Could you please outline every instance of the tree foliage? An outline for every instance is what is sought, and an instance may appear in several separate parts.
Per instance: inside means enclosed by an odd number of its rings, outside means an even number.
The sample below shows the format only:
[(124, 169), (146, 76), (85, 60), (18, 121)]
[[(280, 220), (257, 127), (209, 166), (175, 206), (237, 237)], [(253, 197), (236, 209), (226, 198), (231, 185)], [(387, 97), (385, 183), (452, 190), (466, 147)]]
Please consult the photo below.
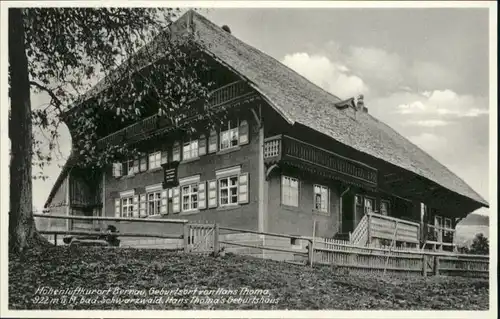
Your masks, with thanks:
[[(198, 50), (199, 42), (194, 42), (194, 32), (179, 34), (169, 32), (171, 24), (181, 12), (177, 9), (166, 8), (11, 8), (9, 14), (9, 92), (11, 99), (10, 133), (19, 127), (17, 134), (10, 134), (12, 145), (20, 145), (11, 158), (11, 180), (19, 181), (20, 186), (11, 185), (11, 193), (16, 193), (18, 187), (31, 195), (11, 197), (11, 235), (15, 232), (19, 235), (29, 228), (29, 238), (33, 233), (31, 182), (22, 176), (31, 175), (31, 155), (27, 156), (25, 149), (31, 149), (34, 163), (42, 170), (53, 158), (58, 149), (58, 128), (63, 121), (69, 126), (72, 137), (72, 154), (82, 166), (102, 167), (119, 158), (138, 155), (138, 150), (131, 146), (117, 145), (107, 145), (102, 149), (97, 149), (97, 142), (105, 130), (111, 113), (113, 123), (129, 124), (144, 116), (148, 112), (155, 109), (175, 128), (184, 114), (191, 114), (190, 108), (197, 107), (192, 101), (206, 101), (212, 82), (204, 76), (208, 67), (206, 59)], [(32, 111), (30, 101), (25, 96), (28, 91), (35, 93), (45, 92), (50, 98), (50, 103)], [(43, 142), (39, 135), (31, 136), (31, 124), (42, 133)], [(17, 44), (17, 50), (10, 50), (12, 43)], [(24, 238), (19, 245), (27, 245)], [(18, 80), (28, 77), (28, 81)], [(31, 114), (26, 119), (24, 113)]]
[(489, 242), (488, 238), (483, 235), (485, 234), (480, 233), (475, 236), (470, 246), (464, 246), (459, 248), (459, 253), (469, 254), (488, 255), (489, 253)]
[[(35, 91), (44, 91), (51, 97), (50, 106), (33, 111), (34, 123), (46, 132), (50, 152), (45, 152), (40, 148), (35, 148), (35, 155), (40, 167), (52, 160), (57, 144), (58, 128), (62, 120), (72, 123), (73, 151), (85, 165), (102, 166), (119, 157), (131, 156), (137, 153), (135, 148), (110, 145), (104, 152), (97, 149), (98, 131), (104, 109), (116, 115), (112, 120), (129, 124), (141, 117), (146, 106), (161, 109), (161, 114), (175, 126), (179, 116), (189, 112), (190, 101), (207, 98), (211, 83), (202, 77), (207, 67), (205, 59), (199, 53), (191, 35), (172, 37), (167, 27), (178, 17), (180, 10), (169, 8), (30, 8), (24, 10), (26, 33), (26, 52), (29, 63), (30, 84)], [(86, 94), (95, 83), (95, 78), (103, 78), (91, 92)], [(67, 112), (71, 107), (80, 109), (76, 112)], [(147, 45), (154, 39), (153, 44)]]

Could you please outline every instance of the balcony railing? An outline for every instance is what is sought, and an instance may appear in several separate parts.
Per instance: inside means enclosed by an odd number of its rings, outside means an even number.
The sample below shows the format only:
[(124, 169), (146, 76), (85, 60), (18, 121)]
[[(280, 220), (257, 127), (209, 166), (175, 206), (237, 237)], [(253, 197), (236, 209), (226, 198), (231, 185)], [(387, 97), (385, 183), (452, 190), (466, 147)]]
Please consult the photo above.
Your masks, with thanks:
[[(117, 131), (103, 138), (98, 141), (98, 146), (102, 147), (107, 144), (119, 144), (135, 137), (147, 134), (167, 125), (162, 121), (163, 117), (161, 115), (155, 114), (127, 127)], [(206, 107), (210, 109), (223, 107), (223, 106), (239, 102), (252, 97), (257, 96), (257, 93), (250, 89), (250, 88), (244, 81), (237, 81), (221, 87), (211, 92)], [(190, 114), (185, 120), (200, 115), (198, 114)], [(196, 101), (192, 101), (191, 103), (196, 103)]]
[(376, 213), (368, 213), (368, 232), (370, 238), (379, 239), (383, 239), (387, 241), (395, 240), (395, 241), (408, 243), (419, 244), (420, 232), (420, 224), (413, 222), (393, 217), (383, 215)]
[(315, 167), (346, 176), (373, 186), (377, 185), (377, 170), (367, 165), (318, 147), (299, 140), (285, 135), (271, 137), (266, 139), (264, 145), (264, 160), (267, 164), (276, 163), (282, 161), (298, 161)]

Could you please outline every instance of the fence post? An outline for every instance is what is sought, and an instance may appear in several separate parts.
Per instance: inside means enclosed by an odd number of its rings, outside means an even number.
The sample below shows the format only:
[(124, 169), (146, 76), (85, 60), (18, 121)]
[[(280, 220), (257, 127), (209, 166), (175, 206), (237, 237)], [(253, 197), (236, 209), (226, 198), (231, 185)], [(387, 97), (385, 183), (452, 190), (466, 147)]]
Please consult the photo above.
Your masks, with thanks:
[(54, 245), (57, 246), (57, 234), (54, 234)]
[(436, 255), (434, 258), (434, 275), (437, 276), (439, 275), (439, 256)]
[(313, 254), (314, 250), (313, 252), (312, 240), (310, 239), (309, 238), (308, 251), (308, 262), (311, 267), (312, 267), (313, 263)]
[(183, 240), (184, 252), (189, 252), (189, 224), (185, 223), (183, 226)]
[(422, 268), (422, 274), (425, 278), (427, 275), (427, 256), (425, 253), (423, 254), (422, 263), (423, 263)]
[(214, 225), (214, 256), (216, 256), (218, 255), (220, 250), (219, 245), (219, 226), (216, 222)]

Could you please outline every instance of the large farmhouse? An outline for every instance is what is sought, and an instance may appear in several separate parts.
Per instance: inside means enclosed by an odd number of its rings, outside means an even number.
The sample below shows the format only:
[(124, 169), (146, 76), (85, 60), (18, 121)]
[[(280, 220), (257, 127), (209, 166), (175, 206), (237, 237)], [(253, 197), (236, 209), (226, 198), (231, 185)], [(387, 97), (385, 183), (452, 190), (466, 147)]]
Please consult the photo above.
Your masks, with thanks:
[[(227, 110), (230, 119), (224, 129), (201, 132), (195, 138), (185, 136), (165, 125), (160, 115), (151, 114), (140, 121), (125, 127), (114, 127), (103, 122), (100, 143), (139, 143), (149, 156), (141, 158), (131, 158), (109, 166), (92, 179), (84, 169), (73, 164), (74, 154), (69, 159), (53, 187), (45, 206), (52, 214), (205, 220), (232, 227), (287, 234), (310, 236), (314, 233), (318, 237), (341, 238), (360, 245), (377, 245), (395, 239), (398, 245), (451, 249), (456, 223), (469, 213), (481, 207), (488, 207), (488, 203), (462, 180), (444, 166), (385, 124), (371, 116), (361, 96), (343, 100), (321, 89), (271, 57), (239, 40), (229, 30), (219, 27), (194, 11), (189, 11), (175, 22), (169, 32), (195, 32), (197, 41), (211, 44), (199, 47), (212, 59), (218, 87), (212, 94), (208, 108)], [(165, 170), (169, 163), (178, 177), (178, 186), (164, 188)], [(121, 223), (120, 229), (168, 231), (157, 225)], [(84, 223), (63, 222), (68, 229), (84, 227)], [(96, 94), (103, 88), (101, 82), (88, 94)]]

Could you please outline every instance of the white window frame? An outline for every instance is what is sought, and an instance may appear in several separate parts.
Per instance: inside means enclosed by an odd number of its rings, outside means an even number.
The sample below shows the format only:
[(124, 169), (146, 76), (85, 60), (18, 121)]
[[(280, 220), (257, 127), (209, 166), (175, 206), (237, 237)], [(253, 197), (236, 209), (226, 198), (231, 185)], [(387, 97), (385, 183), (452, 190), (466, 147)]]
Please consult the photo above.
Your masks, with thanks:
[[(147, 215), (150, 216), (155, 216), (160, 215), (161, 201), (161, 191), (153, 191), (155, 192), (150, 192), (146, 194)], [(153, 212), (151, 212), (150, 205), (151, 202), (153, 205)], [(153, 198), (151, 200), (150, 198), (151, 194)]]
[[(198, 188), (198, 183), (193, 183), (195, 184), (188, 184), (180, 186), (181, 190), (181, 210), (182, 212), (186, 212), (197, 211), (198, 209), (198, 193), (199, 195)], [(187, 204), (187, 208), (185, 208), (185, 204)], [(187, 196), (187, 202), (186, 200), (185, 196), (186, 198)], [(187, 189), (187, 192), (184, 191)]]
[[(314, 203), (314, 210), (317, 211), (324, 213), (328, 213), (329, 211), (329, 188), (326, 186), (318, 184), (314, 184), (313, 187), (314, 199), (313, 197)], [(316, 199), (318, 194), (319, 195), (320, 201), (320, 206), (318, 209)]]
[[(236, 120), (235, 123), (236, 125), (233, 127), (231, 127), (231, 121), (228, 121), (227, 126), (223, 131), (221, 128), (219, 135), (219, 151), (223, 151), (229, 149), (234, 148), (239, 146), (239, 120)], [(236, 145), (232, 145), (232, 140), (236, 140)], [(228, 145), (223, 145), (224, 141), (227, 140)], [(235, 137), (235, 139), (231, 139), (231, 135)]]
[(380, 202), (380, 206), (379, 213), (382, 215), (384, 215), (382, 211), (382, 205), (384, 202), (387, 206), (387, 210), (386, 213), (388, 213), (384, 216), (390, 216), (390, 206), (391, 208), (390, 201), (388, 200), (381, 200)]
[(127, 167), (127, 175), (135, 175), (139, 170), (139, 165), (135, 165), (135, 163), (139, 164), (139, 163), (138, 159), (131, 159), (126, 161)]
[[(299, 179), (293, 177), (282, 175), (281, 184), (281, 203), (286, 206), (299, 207)], [(292, 188), (292, 182), (295, 182), (297, 186)]]
[[(198, 139), (194, 139), (186, 141), (185, 141), (182, 146), (182, 160), (187, 160), (197, 158), (199, 157), (199, 150), (198, 145), (199, 147), (199, 143)], [(186, 152), (186, 148), (187, 146), (188, 150)]]
[(149, 170), (152, 170), (161, 167), (162, 155), (161, 151), (157, 151), (159, 152), (150, 153), (148, 156), (148, 165)]
[(133, 201), (134, 197), (133, 196), (127, 197), (129, 196), (125, 197), (121, 197), (120, 200), (120, 216), (123, 218), (129, 218), (133, 217), (133, 209), (134, 205)]
[[(228, 176), (222, 177), (218, 179), (218, 186), (219, 206), (223, 207), (232, 206), (238, 205), (239, 201), (238, 202), (239, 190), (239, 175), (232, 175)], [(222, 196), (223, 190), (227, 190), (227, 203), (223, 203), (223, 198)], [(222, 181), (225, 181), (224, 180), (228, 181), (226, 186), (222, 186)], [(236, 193), (235, 194), (231, 194), (231, 189), (236, 189)], [(236, 184), (233, 184), (229, 183), (234, 179), (235, 183)]]
[[(365, 214), (370, 213), (375, 213), (376, 211), (375, 207), (376, 203), (376, 202), (375, 198), (367, 196), (363, 196), (363, 209)], [(369, 200), (372, 204), (371, 209), (373, 210), (370, 212), (368, 212), (366, 203), (368, 202)]]

